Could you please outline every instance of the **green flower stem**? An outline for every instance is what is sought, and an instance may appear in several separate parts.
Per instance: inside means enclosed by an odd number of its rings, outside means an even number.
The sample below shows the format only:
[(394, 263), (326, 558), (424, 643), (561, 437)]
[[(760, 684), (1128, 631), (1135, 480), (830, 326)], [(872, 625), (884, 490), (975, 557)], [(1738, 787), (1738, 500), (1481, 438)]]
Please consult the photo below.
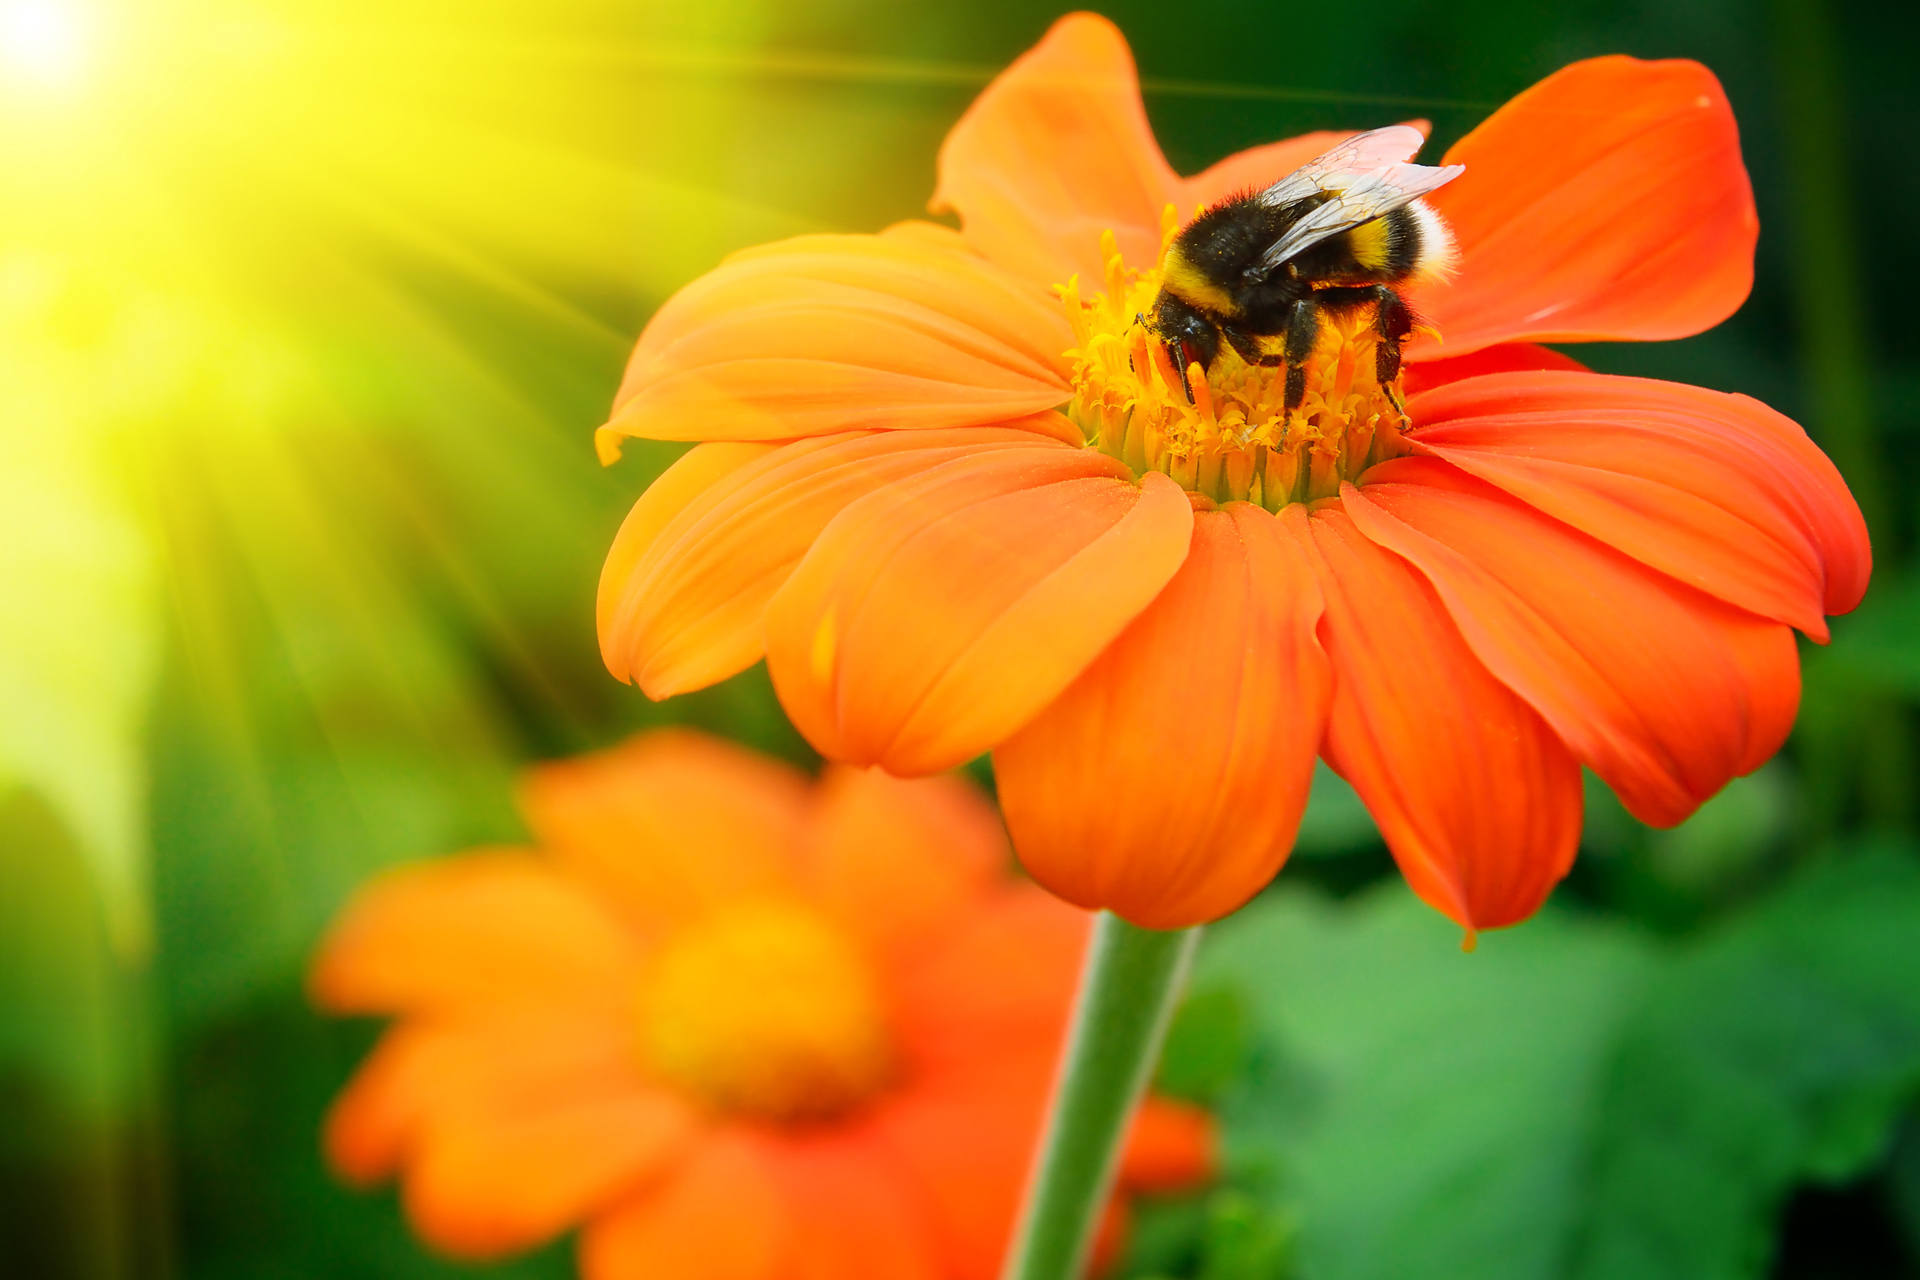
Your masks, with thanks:
[(1103, 911), (1094, 926), (1062, 1065), (1018, 1229), (1003, 1271), (1003, 1280), (1081, 1280), (1095, 1229), (1110, 1193), (1122, 1139), (1150, 1077), (1201, 932), (1199, 928), (1171, 931), (1146, 930)]

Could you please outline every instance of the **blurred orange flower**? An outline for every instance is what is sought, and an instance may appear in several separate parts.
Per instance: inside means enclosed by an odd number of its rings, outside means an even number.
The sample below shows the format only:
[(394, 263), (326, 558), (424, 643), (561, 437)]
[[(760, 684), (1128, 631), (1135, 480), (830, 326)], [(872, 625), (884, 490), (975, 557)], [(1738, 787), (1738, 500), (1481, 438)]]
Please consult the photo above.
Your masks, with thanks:
[[(330, 1112), (325, 1147), (335, 1169), (358, 1184), (401, 1174), (408, 1217), (425, 1240), (449, 1253), (478, 1259), (526, 1248), (582, 1223), (581, 1263), (588, 1280), (751, 1280), (807, 1276), (989, 1280), (996, 1275), (1060, 1046), (1088, 920), (1007, 874), (1008, 850), (993, 811), (956, 778), (902, 782), (878, 773), (833, 768), (817, 787), (789, 768), (714, 739), (668, 731), (532, 772), (522, 800), (543, 852), (492, 850), (391, 871), (367, 885), (347, 907), (312, 962), (310, 992), (325, 1010), (399, 1018)], [(1164, 1191), (1203, 1179), (1213, 1159), (1211, 1120), (1188, 1105), (1150, 1099), (1128, 1146), (1123, 1186)]]
[(600, 445), (612, 455), (621, 436), (703, 441), (643, 495), (603, 568), (598, 621), (607, 666), (657, 698), (709, 684), (766, 657), (784, 707), (826, 756), (913, 776), (992, 751), (1018, 855), (1039, 881), (1070, 901), (1164, 928), (1220, 917), (1263, 887), (1289, 852), (1318, 752), (1359, 790), (1416, 892), (1470, 930), (1526, 918), (1570, 866), (1580, 825), (1583, 763), (1650, 824), (1671, 825), (1779, 748), (1798, 707), (1796, 628), (1824, 640), (1824, 615), (1853, 609), (1870, 575), (1866, 529), (1841, 477), (1795, 424), (1748, 397), (1595, 373), (1537, 342), (1675, 338), (1711, 327), (1747, 296), (1757, 223), (1731, 110), (1714, 75), (1694, 62), (1601, 58), (1569, 66), (1509, 102), (1446, 154), (1466, 174), (1430, 197), (1458, 239), (1457, 271), (1412, 296), (1430, 331), (1407, 350), (1408, 429), (1374, 378), (1370, 324), (1330, 324), (1309, 363), (1306, 407), (1287, 420), (1273, 371), (1221, 355), (1189, 403), (1133, 321), (1152, 299), (1176, 214), (1280, 177), (1344, 136), (1319, 133), (1242, 152), (1189, 179), (1173, 173), (1151, 135), (1125, 41), (1103, 18), (1067, 17), (977, 99), (943, 146), (936, 206), (958, 212), (963, 230), (904, 223), (875, 236), (808, 236), (740, 253), (666, 304), (641, 336)]

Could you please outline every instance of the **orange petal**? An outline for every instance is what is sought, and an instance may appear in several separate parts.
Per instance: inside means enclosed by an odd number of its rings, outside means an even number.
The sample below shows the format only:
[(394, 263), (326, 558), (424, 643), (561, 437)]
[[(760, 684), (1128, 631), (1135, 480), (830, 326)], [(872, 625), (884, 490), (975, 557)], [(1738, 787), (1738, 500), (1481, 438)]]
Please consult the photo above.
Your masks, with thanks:
[(1437, 590), (1470, 647), (1485, 666), (1538, 710), (1579, 759), (1602, 777), (1636, 816), (1657, 827), (1677, 824), (1740, 771), (1747, 757), (1756, 704), (1771, 699), (1771, 692), (1752, 689), (1739, 655), (1752, 633), (1790, 631), (1678, 584), (1435, 458), (1405, 458), (1370, 470), (1364, 488), (1343, 490), (1343, 508), (1365, 535), (1415, 564)]
[(410, 1217), (424, 1238), (446, 1251), (471, 1258), (493, 1256), (547, 1240), (599, 1208), (608, 1198), (673, 1158), (693, 1132), (693, 1116), (679, 1099), (644, 1084), (633, 1069), (625, 1022), (604, 1020), (598, 1025), (535, 1016), (483, 1026), (403, 1026), (388, 1035), (329, 1113), (326, 1136), (329, 1159), (346, 1177), (365, 1183), (405, 1166), (405, 1199)]
[[(1325, 725), (1331, 679), (1327, 656), (1313, 635), (1322, 610), (1315, 575), (1298, 538), (1262, 509), (1243, 503), (1195, 516), (1187, 560), (1159, 596), (1078, 680), (994, 754), (1000, 797), (1022, 863), (1050, 891), (1085, 908), (1109, 909), (1146, 928), (1176, 928), (1220, 918), (1240, 906), (1272, 880), (1293, 844)], [(1304, 510), (1294, 507), (1292, 519), (1304, 527)]]
[(627, 654), (632, 644), (621, 624), (621, 611), (627, 606), (625, 597), (639, 565), (658, 544), (661, 534), (695, 501), (729, 475), (778, 447), (759, 443), (714, 442), (697, 445), (662, 473), (637, 501), (620, 527), (601, 571), (596, 600), (596, 620), (603, 661), (615, 678), (630, 683), (635, 664)]
[(439, 1081), (458, 1077), (467, 1067), (460, 1056), (473, 1047), (467, 1037), (456, 1038), (419, 1023), (400, 1023), (385, 1034), (328, 1109), (321, 1139), (329, 1167), (341, 1179), (357, 1186), (372, 1186), (394, 1175), (413, 1148)]
[(627, 1092), (636, 1086), (628, 1012), (524, 1005), (473, 1012), (453, 1021), (403, 1020), (386, 1033), (330, 1109), (325, 1134), (327, 1154), (336, 1171), (348, 1180), (363, 1183), (386, 1178), (415, 1153), (435, 1118), (474, 1113), (506, 1099), (532, 1099)]
[(880, 771), (832, 767), (823, 776), (805, 875), (809, 899), (829, 910), (883, 953), (914, 951), (938, 944), (1007, 869), (1011, 855), (998, 815), (970, 783), (956, 775), (904, 781)]
[(705, 1137), (673, 1176), (589, 1223), (580, 1240), (580, 1264), (583, 1280), (769, 1280), (794, 1274), (780, 1266), (792, 1247), (793, 1215), (771, 1174), (761, 1144), (741, 1133), (724, 1130)]
[(316, 1005), (335, 1013), (439, 1012), (560, 1001), (590, 1005), (622, 1000), (640, 965), (639, 942), (601, 902), (540, 859), (517, 852), (476, 854), (402, 867), (378, 874), (355, 894), (319, 947), (309, 972), (309, 991)]
[(727, 742), (691, 732), (668, 730), (645, 734), (613, 749), (530, 770), (521, 792), (529, 825), (554, 859), (606, 890), (630, 918), (645, 927), (664, 926), (742, 897), (779, 892), (792, 885), (808, 802), (806, 779), (795, 769)]
[(1427, 360), (1406, 364), (1403, 388), (1406, 395), (1411, 396), (1469, 377), (1492, 373), (1541, 370), (1586, 371), (1586, 366), (1554, 349), (1536, 344), (1515, 342), (1488, 347), (1465, 355)]
[(803, 1280), (947, 1280), (927, 1204), (896, 1152), (862, 1128), (850, 1126), (794, 1135), (767, 1143), (767, 1168), (792, 1212), (791, 1257), (785, 1274)]
[(1042, 40), (987, 86), (952, 130), (940, 151), (934, 209), (958, 212), (968, 244), (996, 263), (1041, 285), (1063, 283), (1076, 272), (1087, 282), (1103, 279), (1100, 234), (1112, 229), (1128, 262), (1151, 265), (1159, 252), (1161, 211), (1180, 193), (1179, 181), (1157, 147), (1140, 97), (1135, 66), (1123, 35), (1109, 20), (1092, 14), (1076, 12), (1058, 20)]
[(481, 1122), (472, 1119), (431, 1136), (405, 1179), (402, 1196), (410, 1222), (425, 1240), (447, 1252), (469, 1258), (496, 1257), (548, 1241), (595, 1212), (626, 1187), (660, 1169), (691, 1133), (693, 1121), (683, 1104), (669, 1095), (636, 1091), (616, 1098), (565, 1098), (540, 1107), (524, 1106)]
[(1122, 1154), (1119, 1183), (1129, 1191), (1161, 1194), (1188, 1189), (1211, 1178), (1218, 1164), (1219, 1132), (1213, 1116), (1201, 1107), (1172, 1099), (1151, 1096), (1144, 1100), (1134, 1119)]
[(1053, 296), (979, 258), (953, 253), (914, 236), (805, 236), (738, 254), (670, 299), (649, 324), (632, 357), (606, 428), (619, 434), (669, 440), (777, 440), (860, 429), (950, 427), (1003, 422), (1055, 408), (1069, 398), (1062, 353), (1074, 344), (1064, 313)]
[[(745, 669), (763, 656), (765, 607), (827, 523), (852, 500), (883, 485), (964, 454), (1017, 446), (1045, 447), (1049, 442), (1027, 430), (981, 427), (815, 437), (780, 446), (725, 444), (699, 446), (641, 497), (603, 569), (599, 620), (603, 656), (615, 674), (633, 679), (656, 700), (711, 684)], [(748, 461), (724, 471), (696, 495), (669, 498), (674, 510), (665, 520), (642, 512), (679, 469), (709, 449), (758, 450)]]
[(1337, 506), (1319, 510), (1310, 521), (1326, 607), (1322, 636), (1333, 664), (1335, 685), (1325, 750), (1327, 761), (1360, 792), (1415, 893), (1470, 931), (1514, 923), (1532, 914), (1571, 865), (1582, 821), (1580, 770), (1565, 746), (1536, 712), (1489, 673), (1463, 641), (1437, 595), (1409, 564), (1366, 539)]
[(1410, 404), (1419, 446), (1666, 574), (1750, 612), (1793, 626), (1820, 640), (1827, 635), (1822, 613), (1846, 613), (1859, 602), (1871, 571), (1871, 555), (1863, 518), (1835, 468), (1797, 425), (1750, 398), (1670, 383), (1586, 373), (1538, 372), (1473, 377), (1429, 392)]
[(1521, 93), (1454, 146), (1444, 163), (1464, 163), (1467, 172), (1429, 197), (1454, 230), (1461, 256), (1450, 279), (1417, 291), (1415, 308), (1444, 335), (1444, 347), (1422, 338), (1409, 354), (1414, 358), (1459, 354), (1504, 341), (1663, 340), (1701, 332), (1729, 316), (1749, 294), (1758, 224), (1732, 111), (1716, 78), (1703, 65), (1683, 60), (1648, 62), (1613, 55), (1575, 63)]
[(827, 757), (911, 776), (950, 768), (994, 746), (1059, 694), (1158, 592), (1185, 557), (1192, 516), (1185, 493), (1157, 472), (1136, 488), (1122, 465), (1092, 450), (1006, 449), (955, 460), (872, 493), (848, 506), (829, 524), (767, 611), (768, 664), (782, 702), (797, 727)]

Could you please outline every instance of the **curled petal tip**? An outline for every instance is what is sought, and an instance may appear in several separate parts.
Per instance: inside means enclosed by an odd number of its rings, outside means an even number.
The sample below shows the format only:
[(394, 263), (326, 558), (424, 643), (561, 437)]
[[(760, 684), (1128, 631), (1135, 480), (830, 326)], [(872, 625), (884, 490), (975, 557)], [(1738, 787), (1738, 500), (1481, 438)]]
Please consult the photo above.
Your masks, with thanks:
[(623, 434), (609, 427), (597, 428), (594, 435), (594, 447), (600, 464), (604, 467), (611, 466), (621, 458), (624, 439)]

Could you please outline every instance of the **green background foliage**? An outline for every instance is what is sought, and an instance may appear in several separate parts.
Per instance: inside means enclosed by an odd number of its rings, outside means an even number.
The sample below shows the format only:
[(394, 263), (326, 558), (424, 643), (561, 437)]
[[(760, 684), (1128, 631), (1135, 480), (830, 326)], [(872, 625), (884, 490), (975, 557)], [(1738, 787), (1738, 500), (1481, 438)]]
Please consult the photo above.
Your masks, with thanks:
[[(732, 0), (703, 6), (268, 0), (237, 8), (346, 51), (306, 91), (367, 130), (333, 135), (303, 117), (251, 148), (216, 130), (158, 157), (138, 236), (103, 251), (49, 221), (0, 216), (0, 1270), (27, 1278), (473, 1275), (414, 1244), (391, 1196), (348, 1193), (320, 1167), (317, 1120), (375, 1030), (314, 1017), (299, 991), (303, 956), (352, 886), (380, 865), (521, 836), (510, 781), (524, 762), (607, 744), (642, 726), (691, 722), (810, 764), (760, 671), (659, 707), (604, 675), (593, 644), (591, 598), (600, 558), (627, 505), (678, 450), (637, 444), (604, 472), (590, 449), (630, 344), (653, 307), (733, 248), (811, 229), (868, 230), (923, 212), (939, 140), (989, 74), (1033, 42), (1061, 10), (1014, 3)], [(1109, 5), (1135, 46), (1160, 140), (1183, 172), (1260, 140), (1426, 116), (1442, 147), (1539, 75), (1592, 53), (1699, 57), (1724, 78), (1740, 121), (1763, 224), (1754, 297), (1729, 323), (1681, 343), (1582, 349), (1594, 366), (1750, 392), (1805, 422), (1855, 484), (1876, 535), (1876, 586), (1826, 649), (1805, 648), (1804, 710), (1788, 752), (1671, 833), (1648, 832), (1593, 786), (1581, 865), (1544, 916), (1462, 955), (1450, 926), (1409, 899), (1353, 793), (1323, 770), (1297, 855), (1275, 890), (1213, 934), (1163, 1067), (1163, 1086), (1219, 1106), (1230, 1158), (1219, 1188), (1141, 1209), (1126, 1272), (1215, 1279), (1893, 1277), (1920, 1273), (1920, 887), (1912, 708), (1920, 697), (1920, 589), (1909, 575), (1920, 459), (1920, 255), (1907, 227), (1920, 187), (1896, 140), (1920, 135), (1909, 65), (1920, 44), (1912, 6), (1845, 0), (1298, 5)], [(8, 163), (34, 159), (31, 118), (0, 97)], [(488, 1273), (559, 1277), (572, 1269), (565, 1243)], [(208, 6), (158, 0), (127, 10), (191, 26)]]

